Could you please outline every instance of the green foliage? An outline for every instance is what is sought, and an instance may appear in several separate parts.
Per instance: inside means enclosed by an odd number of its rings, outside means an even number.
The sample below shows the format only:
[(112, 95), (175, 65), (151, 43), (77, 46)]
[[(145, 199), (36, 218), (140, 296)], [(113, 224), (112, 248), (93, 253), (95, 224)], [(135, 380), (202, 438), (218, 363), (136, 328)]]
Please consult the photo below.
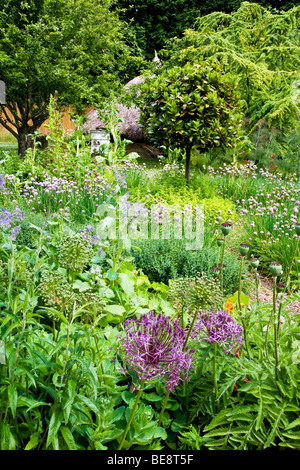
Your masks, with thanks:
[(168, 44), (165, 53), (161, 52), (162, 59), (168, 59), (169, 65), (183, 65), (187, 63), (213, 59), (225, 68), (226, 72), (238, 76), (238, 85), (242, 98), (247, 106), (245, 115), (247, 126), (247, 131), (253, 131), (262, 119), (267, 121), (269, 125), (281, 130), (292, 129), (296, 127), (299, 114), (299, 106), (295, 97), (295, 86), (299, 77), (299, 5), (285, 12), (271, 11), (256, 3), (242, 2), (239, 9), (231, 14), (222, 12), (214, 12), (198, 18), (194, 28), (186, 30), (183, 38), (175, 39)]
[(274, 447), (298, 449), (299, 421), (298, 417), (299, 403), (299, 395), (298, 390), (300, 377), (296, 352), (299, 342), (295, 340), (300, 326), (292, 323), (288, 312), (283, 313), (285, 321), (281, 326), (281, 335), (279, 343), (280, 357), (280, 371), (278, 381), (274, 377), (274, 365), (271, 358), (274, 353), (273, 345), (274, 339), (273, 330), (269, 332), (269, 336), (266, 341), (266, 328), (271, 310), (270, 306), (252, 307), (250, 314), (247, 329), (251, 346), (251, 358), (243, 356), (225, 355), (219, 350), (217, 360), (220, 404), (214, 408), (213, 389), (209, 365), (211, 358), (211, 346), (202, 345), (198, 350), (199, 356), (199, 366), (190, 390), (194, 397), (190, 403), (190, 419), (185, 431), (181, 432), (182, 449), (195, 449), (201, 446), (211, 450), (261, 450)]
[(65, 268), (74, 271), (82, 271), (84, 267), (88, 265), (91, 261), (93, 254), (93, 250), (91, 244), (89, 240), (84, 238), (81, 234), (72, 234), (64, 237), (61, 244), (58, 248), (58, 260), (60, 265)]
[[(195, 18), (217, 12), (231, 13), (239, 8), (241, 4), (241, 0), (203, 0), (200, 2), (196, 0), (177, 0), (173, 1), (149, 0), (145, 1), (139, 0), (117, 0), (112, 7), (121, 9), (121, 18), (130, 24), (138, 44), (142, 49), (144, 54), (149, 61), (153, 59), (154, 50), (158, 51), (163, 47), (169, 39), (182, 36), (185, 30), (193, 26)], [(285, 10), (292, 7), (297, 4), (297, 0), (287, 2), (283, 2), (279, 0), (261, 0), (254, 3), (268, 7)]]
[[(211, 184), (203, 174), (195, 175), (187, 188), (185, 177), (179, 170), (176, 175), (153, 175), (149, 181), (150, 182), (140, 184), (133, 187), (128, 186), (130, 193), (130, 200), (144, 202), (146, 206), (150, 208), (157, 201), (161, 201), (165, 204), (170, 205), (180, 204), (182, 207), (186, 204), (190, 204), (194, 207), (204, 199), (210, 199), (215, 195), (217, 188), (217, 184)], [(221, 198), (219, 198), (220, 205), (222, 205)], [(234, 209), (233, 204), (231, 209)]]
[(221, 309), (223, 304), (223, 298), (220, 286), (215, 280), (209, 278), (204, 274), (198, 273), (197, 277), (178, 278), (169, 281), (169, 290), (168, 295), (170, 300), (175, 304), (178, 311), (188, 309), (190, 313), (195, 310), (204, 309), (204, 310)]
[[(98, 109), (98, 116), (105, 124), (105, 128), (108, 136), (111, 136), (112, 143), (104, 144), (99, 148), (100, 155), (96, 157), (98, 164), (106, 164), (110, 166), (115, 165), (124, 160), (130, 160), (130, 156), (125, 157), (126, 149), (126, 145), (130, 142), (125, 139), (121, 139), (121, 133), (119, 127), (119, 123), (123, 121), (119, 116), (119, 111), (117, 101), (112, 97), (110, 97), (105, 107), (101, 102), (101, 108)], [(140, 155), (136, 154), (137, 158)]]
[(141, 88), (141, 95), (140, 100), (141, 114), (140, 121), (145, 130), (148, 137), (157, 146), (163, 145), (168, 148), (174, 146), (186, 151), (186, 177), (189, 181), (190, 163), (190, 153), (193, 146), (204, 151), (211, 148), (230, 146), (238, 137), (238, 131), (241, 124), (240, 103), (236, 88), (236, 79), (232, 76), (226, 75), (221, 67), (212, 61), (200, 62), (198, 63), (188, 63), (181, 67), (177, 66), (173, 67), (166, 65), (158, 72), (156, 77), (148, 78)]
[[(122, 37), (122, 25), (116, 14), (110, 11), (110, 1), (98, 2), (91, 0), (81, 0), (75, 4), (72, 0), (64, 1), (56, 0), (37, 1), (33, 0), (16, 7), (13, 15), (8, 11), (5, 2), (1, 2), (0, 9), (1, 79), (5, 81), (7, 87), (5, 108), (1, 105), (1, 124), (18, 139), (20, 153), (24, 158), (26, 147), (26, 135), (37, 130), (48, 117), (48, 106), (50, 97), (57, 89), (59, 109), (71, 104), (79, 110), (83, 110), (83, 103), (98, 102), (103, 97), (120, 88), (120, 81), (126, 78), (126, 68), (131, 59), (129, 49)], [(5, 109), (10, 111), (12, 118), (5, 114)], [(134, 63), (136, 58), (132, 57)]]
[[(200, 250), (186, 250), (186, 241), (173, 239), (161, 239), (159, 240), (152, 240), (136, 241), (135, 244), (142, 251), (132, 249), (131, 253), (134, 258), (136, 266), (144, 272), (149, 278), (151, 282), (162, 282), (167, 285), (170, 280), (185, 277), (197, 277), (198, 272), (206, 274), (208, 278), (212, 277), (211, 267), (218, 265), (218, 249), (209, 247), (204, 245)], [(237, 291), (238, 283), (239, 264), (235, 256), (227, 253), (224, 258), (224, 263), (226, 267), (224, 270), (224, 289), (228, 293)]]

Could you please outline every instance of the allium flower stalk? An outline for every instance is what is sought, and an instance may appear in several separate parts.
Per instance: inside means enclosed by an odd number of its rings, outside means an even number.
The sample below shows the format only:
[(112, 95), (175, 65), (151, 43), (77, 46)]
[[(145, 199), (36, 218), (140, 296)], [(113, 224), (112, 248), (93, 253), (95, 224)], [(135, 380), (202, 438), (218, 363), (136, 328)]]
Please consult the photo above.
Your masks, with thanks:
[(240, 348), (243, 343), (242, 330), (241, 326), (229, 315), (227, 310), (220, 310), (220, 311), (200, 314), (200, 316), (191, 333), (191, 338), (196, 339), (196, 338), (203, 339), (211, 343), (212, 343), (214, 352), (213, 361), (213, 376), (216, 402), (218, 407), (219, 402), (218, 395), (217, 372), (217, 346), (220, 345), (226, 353), (231, 353)]
[(187, 380), (189, 371), (193, 366), (192, 364), (194, 351), (190, 351), (185, 345), (185, 333), (182, 327), (179, 326), (178, 320), (173, 320), (161, 314), (157, 315), (150, 311), (149, 314), (142, 314), (140, 320), (136, 317), (126, 320), (124, 324), (125, 332), (125, 337), (121, 339), (121, 344), (120, 349), (122, 353), (124, 365), (122, 371), (124, 374), (128, 374), (132, 371), (136, 374), (138, 383), (155, 381), (162, 378), (165, 382), (165, 387), (167, 391), (172, 391), (178, 385), (181, 380)]
[(212, 311), (208, 313), (202, 313), (197, 321), (191, 334), (191, 338), (195, 339), (200, 337), (211, 343), (217, 343), (223, 348), (226, 353), (230, 353), (242, 346), (243, 342), (242, 327), (229, 315), (227, 310), (221, 310), (219, 311)]
[(121, 338), (120, 343), (120, 351), (123, 356), (123, 361), (124, 365), (121, 371), (125, 374), (136, 373), (139, 388), (138, 393), (118, 449), (122, 449), (124, 443), (136, 410), (145, 382), (153, 381), (161, 378), (165, 380), (165, 387), (167, 391), (158, 422), (160, 427), (164, 412), (170, 393), (178, 384), (182, 380), (187, 380), (189, 371), (193, 367), (192, 363), (194, 350), (189, 351), (186, 345), (186, 338), (184, 330), (179, 325), (177, 320), (173, 320), (161, 314), (156, 315), (153, 311), (148, 314), (142, 314), (139, 320), (136, 315), (134, 318), (125, 321), (124, 325), (125, 331), (125, 337)]

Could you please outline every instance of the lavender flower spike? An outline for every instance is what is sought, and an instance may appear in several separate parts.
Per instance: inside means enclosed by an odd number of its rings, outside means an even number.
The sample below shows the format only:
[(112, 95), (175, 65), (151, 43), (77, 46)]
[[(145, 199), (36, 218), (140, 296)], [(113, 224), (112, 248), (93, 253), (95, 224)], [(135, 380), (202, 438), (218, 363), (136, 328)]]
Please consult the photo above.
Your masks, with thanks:
[(188, 373), (193, 367), (192, 363), (194, 350), (189, 350), (186, 346), (183, 350), (185, 339), (185, 332), (179, 325), (177, 320), (174, 320), (162, 314), (156, 314), (152, 311), (147, 314), (142, 314), (140, 318), (135, 317), (124, 322), (125, 333), (125, 337), (121, 338), (120, 350), (123, 360), (123, 364), (122, 373), (127, 374), (134, 373), (137, 377), (139, 384), (144, 381), (149, 382), (162, 378), (165, 382), (164, 386), (167, 391), (172, 391), (182, 379), (184, 381), (188, 379)]

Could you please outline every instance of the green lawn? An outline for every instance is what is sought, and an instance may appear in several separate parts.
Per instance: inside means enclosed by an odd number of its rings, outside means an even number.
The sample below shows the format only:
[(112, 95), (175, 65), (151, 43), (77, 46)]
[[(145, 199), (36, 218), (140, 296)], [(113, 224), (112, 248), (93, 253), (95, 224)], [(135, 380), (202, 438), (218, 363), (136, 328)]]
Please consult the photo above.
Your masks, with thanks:
[(16, 150), (17, 152), (18, 147), (17, 143), (7, 142), (0, 142), (0, 151), (12, 151)]

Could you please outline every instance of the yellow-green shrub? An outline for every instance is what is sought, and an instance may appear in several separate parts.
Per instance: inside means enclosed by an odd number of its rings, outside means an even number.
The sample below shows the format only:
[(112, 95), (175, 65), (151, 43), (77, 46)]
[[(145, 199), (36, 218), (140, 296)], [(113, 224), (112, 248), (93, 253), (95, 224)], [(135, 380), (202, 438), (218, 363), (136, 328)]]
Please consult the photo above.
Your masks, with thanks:
[[(212, 219), (217, 220), (218, 217), (222, 217), (222, 221), (229, 219), (234, 222), (238, 219), (238, 215), (235, 208), (235, 204), (231, 200), (220, 197), (215, 197), (211, 198), (204, 199), (200, 202), (204, 205), (204, 213), (205, 219), (208, 217)], [(231, 210), (231, 213), (227, 212)], [(221, 213), (218, 212), (221, 211)]]
[[(239, 218), (236, 212), (234, 203), (228, 199), (223, 199), (222, 197), (216, 196), (209, 198), (201, 198), (201, 188), (193, 189), (185, 187), (177, 187), (175, 192), (170, 192), (170, 188), (162, 188), (159, 192), (154, 195), (147, 192), (146, 188), (137, 187), (130, 190), (130, 200), (134, 202), (137, 201), (143, 202), (149, 208), (153, 205), (159, 202), (166, 206), (180, 205), (183, 210), (185, 205), (191, 204), (193, 208), (198, 204), (204, 204), (204, 213), (205, 219), (211, 219), (216, 221), (218, 217), (222, 217), (222, 221), (229, 219), (234, 222)], [(231, 214), (227, 211), (229, 210), (233, 213)]]

